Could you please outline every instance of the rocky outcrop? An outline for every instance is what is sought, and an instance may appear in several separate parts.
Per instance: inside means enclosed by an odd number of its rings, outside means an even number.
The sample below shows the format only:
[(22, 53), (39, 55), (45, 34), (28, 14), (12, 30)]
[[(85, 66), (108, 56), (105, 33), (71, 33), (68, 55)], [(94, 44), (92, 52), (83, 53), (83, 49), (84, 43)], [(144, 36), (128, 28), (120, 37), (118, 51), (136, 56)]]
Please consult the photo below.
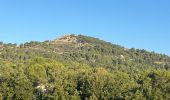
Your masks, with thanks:
[(53, 41), (58, 42), (64, 42), (62, 43), (68, 42), (72, 43), (77, 42), (77, 40), (76, 35), (72, 34), (70, 35), (66, 35), (62, 37), (55, 40)]

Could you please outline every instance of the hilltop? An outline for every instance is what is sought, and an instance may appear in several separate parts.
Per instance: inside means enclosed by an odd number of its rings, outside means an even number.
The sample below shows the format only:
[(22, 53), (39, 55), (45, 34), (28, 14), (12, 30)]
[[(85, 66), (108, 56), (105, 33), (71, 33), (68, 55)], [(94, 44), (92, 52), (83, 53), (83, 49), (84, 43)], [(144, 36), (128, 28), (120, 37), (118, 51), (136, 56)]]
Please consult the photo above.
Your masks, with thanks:
[(31, 99), (48, 100), (46, 99), (55, 100), (57, 99), (60, 100), (68, 99), (75, 100), (79, 99), (83, 100), (87, 99), (94, 100), (102, 100), (106, 99), (113, 100), (121, 99), (119, 100), (130, 99), (146, 99), (148, 100), (165, 99), (169, 98), (169, 85), (170, 75), (169, 71), (170, 67), (170, 57), (166, 55), (160, 54), (153, 52), (149, 52), (143, 49), (133, 49), (135, 48), (128, 49), (119, 45), (117, 45), (95, 38), (87, 36), (70, 34), (53, 40), (44, 41), (44, 42), (33, 41), (22, 44), (18, 46), (15, 44), (8, 44), (0, 43), (0, 99), (2, 98), (4, 100), (11, 99), (16, 100), (21, 99)]
[[(170, 63), (170, 57), (160, 54), (153, 52), (149, 52), (143, 49), (142, 50), (138, 49), (133, 49), (135, 48), (128, 49), (124, 47), (106, 42), (102, 40), (96, 38), (80, 35), (76, 35), (72, 34), (70, 35), (66, 35), (60, 38), (43, 42), (40, 42), (34, 41), (23, 44), (21, 44), (18, 48), (16, 45), (8, 44), (4, 44), (0, 46), (1, 50), (1, 55), (2, 59), (15, 60), (20, 58), (17, 57), (24, 58), (31, 58), (32, 55), (27, 55), (28, 52), (34, 56), (39, 56), (47, 58), (76, 61), (76, 62), (85, 63), (95, 67), (96, 66), (100, 66), (104, 67), (113, 68), (120, 65), (127, 65), (123, 67), (127, 68), (129, 65), (127, 64), (131, 64), (138, 65), (137, 67), (143, 68), (168, 69), (169, 69)], [(6, 49), (13, 51), (9, 53), (8, 54), (7, 50)], [(21, 57), (20, 53), (22, 53), (24, 57)], [(8, 55), (9, 57), (6, 56), (6, 52)], [(30, 57), (25, 57), (25, 56), (29, 56)], [(22, 60), (24, 59), (19, 59)]]

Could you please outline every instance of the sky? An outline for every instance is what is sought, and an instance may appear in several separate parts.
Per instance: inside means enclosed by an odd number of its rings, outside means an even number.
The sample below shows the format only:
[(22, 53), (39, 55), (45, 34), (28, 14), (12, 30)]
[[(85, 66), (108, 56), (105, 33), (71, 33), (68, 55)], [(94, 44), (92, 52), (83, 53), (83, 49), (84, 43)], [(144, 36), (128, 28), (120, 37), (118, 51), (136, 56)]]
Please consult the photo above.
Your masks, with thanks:
[(170, 45), (169, 47), (170, 39), (170, 0), (0, 0), (0, 41), (7, 43), (18, 43), (18, 44), (30, 41), (43, 41), (56, 38), (61, 36), (65, 34), (69, 34), (73, 33), (96, 37), (114, 44), (118, 44), (128, 48), (135, 48), (144, 49), (155, 52), (170, 55)]

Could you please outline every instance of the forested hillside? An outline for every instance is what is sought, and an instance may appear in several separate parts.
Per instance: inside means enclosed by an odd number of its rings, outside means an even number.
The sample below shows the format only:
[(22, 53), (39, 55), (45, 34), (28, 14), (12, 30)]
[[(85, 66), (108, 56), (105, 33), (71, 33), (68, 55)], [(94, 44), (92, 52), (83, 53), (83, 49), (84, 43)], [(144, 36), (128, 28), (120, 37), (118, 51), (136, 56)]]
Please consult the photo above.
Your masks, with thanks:
[(132, 48), (130, 49), (91, 37), (80, 35), (75, 35), (67, 35), (57, 39), (41, 42), (33, 41), (18, 45), (16, 44), (6, 44), (2, 42), (0, 44), (0, 100), (68, 100), (170, 100), (170, 57), (163, 54), (159, 54), (154, 52), (149, 52), (145, 50), (141, 50)]

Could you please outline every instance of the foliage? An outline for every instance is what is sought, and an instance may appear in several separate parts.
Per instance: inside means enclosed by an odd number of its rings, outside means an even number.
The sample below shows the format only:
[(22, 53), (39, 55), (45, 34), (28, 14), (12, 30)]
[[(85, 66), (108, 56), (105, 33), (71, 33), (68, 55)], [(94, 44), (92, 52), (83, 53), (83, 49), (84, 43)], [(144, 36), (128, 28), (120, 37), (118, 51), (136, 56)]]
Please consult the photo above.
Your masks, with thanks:
[(147, 51), (143, 50), (133, 49), (127, 49), (123, 47), (116, 45), (97, 39), (80, 35), (79, 36), (71, 35), (77, 38), (77, 43), (56, 42), (56, 41), (35, 42), (26, 43), (19, 46), (15, 44), (4, 44), (2, 41), (0, 44), (0, 99), (5, 100), (72, 100), (166, 100), (170, 99), (170, 59), (168, 56)]

